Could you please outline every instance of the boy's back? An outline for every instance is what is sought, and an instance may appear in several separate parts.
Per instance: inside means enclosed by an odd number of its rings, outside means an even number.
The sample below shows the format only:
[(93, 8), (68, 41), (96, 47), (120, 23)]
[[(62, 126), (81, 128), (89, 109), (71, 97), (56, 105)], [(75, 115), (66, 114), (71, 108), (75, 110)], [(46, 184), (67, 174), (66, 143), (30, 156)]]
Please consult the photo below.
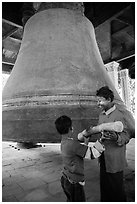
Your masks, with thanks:
[[(87, 151), (88, 147), (89, 146), (83, 145), (77, 140), (73, 139), (73, 134), (72, 119), (67, 116), (63, 115), (56, 119), (55, 124), (56, 128), (58, 132), (61, 136), (62, 138), (61, 145), (61, 149), (63, 161), (63, 170), (61, 178), (61, 185), (67, 198), (68, 203), (69, 202), (85, 202), (86, 200), (84, 188), (84, 163), (83, 159)], [(87, 144), (88, 139), (85, 139), (85, 144)]]
[(84, 181), (84, 162), (83, 158), (84, 158), (88, 147), (87, 146), (80, 143), (79, 141), (72, 138), (62, 138), (61, 144), (61, 148), (63, 163), (63, 172), (67, 177), (76, 182), (79, 182)]

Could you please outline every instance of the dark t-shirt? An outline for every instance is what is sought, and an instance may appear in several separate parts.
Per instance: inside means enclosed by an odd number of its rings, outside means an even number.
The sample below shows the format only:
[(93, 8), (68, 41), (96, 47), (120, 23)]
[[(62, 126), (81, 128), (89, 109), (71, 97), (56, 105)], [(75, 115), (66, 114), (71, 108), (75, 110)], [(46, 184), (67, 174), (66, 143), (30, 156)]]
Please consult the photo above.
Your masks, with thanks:
[(74, 140), (73, 138), (67, 138), (63, 139), (62, 138), (61, 144), (61, 148), (63, 163), (63, 170), (64, 174), (70, 178), (72, 180), (77, 182), (84, 181), (84, 162), (83, 158), (84, 158), (88, 148), (89, 147), (85, 145), (80, 143), (78, 140)]

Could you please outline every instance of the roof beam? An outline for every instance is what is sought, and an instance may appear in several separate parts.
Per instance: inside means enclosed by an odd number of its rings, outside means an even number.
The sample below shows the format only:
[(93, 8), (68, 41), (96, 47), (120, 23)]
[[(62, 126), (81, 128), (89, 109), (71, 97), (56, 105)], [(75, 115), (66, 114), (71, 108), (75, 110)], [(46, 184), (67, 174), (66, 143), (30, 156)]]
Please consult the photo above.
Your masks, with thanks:
[(10, 36), (9, 38), (16, 43), (17, 43), (21, 44), (22, 40), (17, 38), (12, 37)]
[(135, 56), (135, 50), (130, 51), (126, 52), (126, 54), (122, 55), (117, 58), (112, 58), (111, 61), (114, 61), (119, 62), (127, 59)]
[(6, 34), (2, 37), (2, 40), (4, 40), (8, 37), (15, 33), (16, 32), (18, 28), (16, 28), (18, 27), (14, 28), (11, 30)]
[(8, 24), (12, 26), (14, 26), (18, 28), (21, 28), (22, 30), (23, 26), (17, 24), (12, 22), (5, 19), (2, 19), (3, 22)]
[(123, 23), (127, 25), (131, 25), (131, 23), (127, 22), (127, 19), (121, 19), (121, 17), (118, 17), (114, 20), (120, 21), (118, 22)]
[(3, 55), (2, 56), (2, 63), (5, 64), (12, 65), (12, 67), (15, 63), (16, 59), (12, 58), (8, 58)]
[(132, 30), (133, 26), (131, 25), (127, 26), (126, 27), (121, 29), (118, 31), (114, 33), (113, 32), (111, 36), (114, 37), (122, 33), (128, 32), (128, 31)]
[(131, 7), (131, 5), (128, 6), (116, 14), (111, 17), (110, 19), (109, 17), (109, 21), (111, 21), (117, 18), (121, 15), (126, 11), (130, 9)]
[(119, 62), (123, 61), (132, 57), (135, 57), (135, 54), (132, 54), (126, 57), (124, 57), (116, 61), (116, 62), (120, 63)]
[(8, 38), (4, 41), (3, 42), (3, 48), (4, 50), (8, 50), (13, 52), (18, 53), (18, 52), (20, 48), (21, 42), (17, 40), (14, 38), (8, 37), (10, 38)]
[(2, 73), (9, 73), (9, 75), (14, 65), (2, 63)]

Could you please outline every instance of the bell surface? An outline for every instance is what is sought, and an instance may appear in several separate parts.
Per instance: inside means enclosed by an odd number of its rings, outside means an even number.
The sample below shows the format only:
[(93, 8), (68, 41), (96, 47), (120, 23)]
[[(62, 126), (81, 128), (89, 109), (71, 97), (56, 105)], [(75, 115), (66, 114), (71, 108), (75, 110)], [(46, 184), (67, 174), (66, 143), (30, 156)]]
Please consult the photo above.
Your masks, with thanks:
[(55, 128), (55, 120), (62, 115), (66, 115), (72, 118), (75, 135), (91, 124), (93, 125), (97, 124), (98, 116), (100, 111), (97, 106), (96, 90), (104, 86), (108, 85), (111, 90), (113, 90), (115, 98), (115, 102), (125, 109), (124, 104), (119, 96), (106, 71), (98, 48), (92, 23), (80, 12), (71, 9), (59, 8), (52, 8), (40, 11), (31, 17), (27, 22), (24, 28), (24, 32), (21, 47), (15, 64), (8, 81), (5, 86), (3, 92), (3, 116), (2, 114), (3, 124), (2, 128), (3, 132), (3, 141), (30, 142), (59, 142), (61, 139)]

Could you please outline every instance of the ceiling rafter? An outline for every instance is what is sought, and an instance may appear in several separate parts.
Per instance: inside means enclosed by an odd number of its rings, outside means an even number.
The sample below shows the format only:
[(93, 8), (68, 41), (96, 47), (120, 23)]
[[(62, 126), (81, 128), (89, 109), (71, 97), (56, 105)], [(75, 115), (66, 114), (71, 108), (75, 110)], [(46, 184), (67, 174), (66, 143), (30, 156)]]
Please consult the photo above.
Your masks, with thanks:
[(4, 57), (6, 56), (2, 55), (2, 63), (12, 65), (16, 64), (15, 63), (15, 59), (13, 58), (9, 58), (11, 59)]
[(12, 70), (14, 65), (13, 64), (9, 64), (2, 62), (2, 66), (3, 70), (2, 68), (2, 73), (9, 74), (10, 74), (10, 73)]
[(133, 49), (132, 51), (125, 52), (127, 53), (125, 55), (125, 53), (119, 57), (117, 57), (111, 58), (117, 62), (119, 62), (124, 61), (124, 60), (135, 56), (135, 53)]
[(21, 45), (20, 41), (13, 39), (15, 38), (8, 37), (3, 43), (3, 49), (8, 50), (13, 52), (18, 53), (19, 49), (20, 49), (20, 45)]
[(117, 18), (123, 14), (124, 12), (130, 9), (131, 9), (131, 5), (128, 6), (121, 11), (112, 16), (109, 20), (110, 21), (111, 21)]
[(118, 60), (116, 61), (119, 62), (120, 62), (126, 59), (133, 57), (135, 57), (135, 54), (132, 54), (132, 52), (130, 52), (129, 55)]
[(17, 43), (21, 44), (22, 40), (20, 39), (15, 38), (10, 36), (9, 38), (16, 43)]
[(121, 17), (118, 17), (114, 20), (116, 20), (127, 25), (131, 25), (132, 24), (126, 21), (128, 20), (124, 19), (121, 19)]
[(5, 19), (2, 19), (2, 22), (9, 24), (9, 25), (14, 26), (18, 28), (21, 28), (22, 30), (23, 26), (17, 24)]
[(130, 24), (129, 26), (127, 26), (119, 30), (112, 34), (112, 37), (114, 37), (122, 33), (124, 33), (129, 31), (133, 28), (132, 27)]
[(14, 28), (7, 33), (2, 37), (2, 40), (4, 40), (8, 37), (9, 37), (13, 34), (18, 30), (17, 26), (16, 28)]
[[(111, 22), (111, 21), (116, 19), (116, 18), (124, 13), (124, 12), (129, 10), (130, 8), (131, 10), (131, 5), (128, 5), (128, 6), (122, 9), (120, 9), (122, 10), (112, 15), (109, 14), (111, 13), (111, 10), (108, 10), (108, 13), (110, 13), (106, 15), (110, 15), (111, 16), (108, 18), (107, 17), (105, 21), (104, 16), (107, 14), (105, 14), (106, 10), (103, 10), (105, 11), (101, 13), (103, 14), (99, 14), (101, 15), (96, 19), (96, 15), (95, 18), (93, 15), (93, 19), (95, 19), (95, 24), (94, 22), (95, 27), (99, 25), (100, 24), (99, 21), (100, 23), (103, 18), (104, 20), (103, 22)], [(91, 20), (92, 22), (92, 19)]]

